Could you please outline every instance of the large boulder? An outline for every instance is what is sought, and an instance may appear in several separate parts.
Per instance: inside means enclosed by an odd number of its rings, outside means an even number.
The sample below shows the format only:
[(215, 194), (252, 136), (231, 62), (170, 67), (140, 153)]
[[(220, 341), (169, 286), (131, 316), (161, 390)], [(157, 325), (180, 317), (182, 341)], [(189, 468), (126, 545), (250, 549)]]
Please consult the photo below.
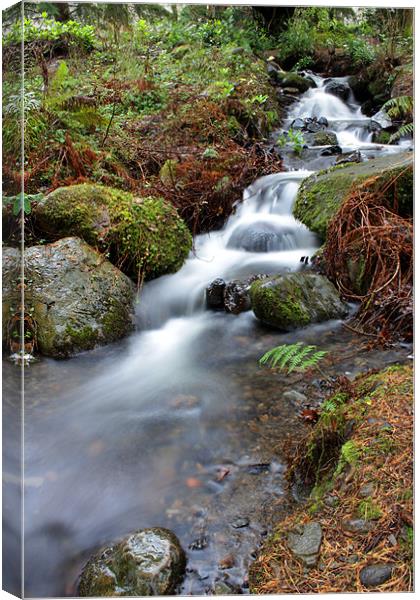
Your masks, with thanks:
[(108, 253), (112, 262), (137, 281), (141, 275), (151, 278), (176, 271), (181, 267), (192, 246), (191, 234), (174, 207), (161, 198), (151, 197), (136, 197), (129, 193), (96, 184), (80, 184), (56, 189), (37, 204), (34, 211), (37, 227), (49, 237), (54, 239), (67, 236), (78, 236), (90, 244)]
[(264, 323), (282, 330), (287, 331), (308, 325), (315, 322), (319, 322), (335, 318), (343, 318), (347, 313), (347, 308), (341, 301), (337, 291), (331, 282), (323, 276), (307, 272), (282, 275), (267, 279), (254, 282), (250, 291), (252, 307), (255, 316)]
[(21, 253), (20, 249), (11, 247), (3, 247), (2, 252), (2, 326), (3, 342), (10, 348), (13, 341), (10, 336), (13, 336), (18, 345), (20, 340), (20, 322), (21, 312), (20, 308), (21, 302)]
[(134, 314), (135, 287), (131, 280), (114, 266), (99, 253), (77, 237), (63, 239), (51, 244), (29, 247), (24, 251), (25, 287), (25, 309), (34, 323), (37, 348), (41, 354), (58, 358), (67, 357), (82, 351), (117, 340), (133, 329)]
[(139, 531), (127, 537), (117, 544), (104, 548), (91, 558), (85, 566), (80, 577), (78, 589), (79, 596), (100, 597), (119, 596), (132, 596), (136, 597), (170, 595), (175, 593), (176, 587), (182, 580), (185, 569), (185, 555), (176, 536), (171, 531), (161, 528), (152, 528)]
[(354, 188), (370, 180), (371, 189), (382, 189), (386, 184), (390, 183), (383, 197), (393, 208), (396, 197), (398, 201), (398, 209), (400, 214), (405, 215), (412, 214), (413, 192), (413, 155), (410, 151), (377, 158), (361, 163), (350, 163), (341, 165), (313, 174), (301, 183), (293, 211), (294, 216), (324, 240), (329, 222), (338, 210), (346, 197)]

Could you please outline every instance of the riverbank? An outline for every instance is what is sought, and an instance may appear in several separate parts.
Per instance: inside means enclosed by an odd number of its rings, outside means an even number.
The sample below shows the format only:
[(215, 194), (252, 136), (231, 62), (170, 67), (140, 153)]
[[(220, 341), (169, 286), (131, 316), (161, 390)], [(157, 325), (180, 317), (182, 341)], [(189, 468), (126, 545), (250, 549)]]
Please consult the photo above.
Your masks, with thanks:
[(413, 368), (406, 365), (390, 367), (382, 371), (361, 375), (353, 382), (340, 387), (321, 404), (319, 421), (295, 448), (296, 452), (289, 465), (288, 478), (292, 484), (312, 482), (312, 491), (303, 506), (297, 505), (290, 516), (277, 525), (250, 570), (250, 589), (255, 594), (358, 592), (402, 592), (413, 591)]

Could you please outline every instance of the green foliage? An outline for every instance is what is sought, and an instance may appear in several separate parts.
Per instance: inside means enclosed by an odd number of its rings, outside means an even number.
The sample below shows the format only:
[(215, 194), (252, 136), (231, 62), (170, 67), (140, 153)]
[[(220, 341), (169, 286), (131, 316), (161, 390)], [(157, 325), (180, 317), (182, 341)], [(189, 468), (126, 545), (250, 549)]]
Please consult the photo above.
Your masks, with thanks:
[(24, 214), (29, 215), (32, 211), (32, 205), (39, 201), (43, 198), (43, 193), (35, 194), (24, 194), (18, 194), (14, 196), (4, 197), (2, 198), (3, 205), (11, 205), (12, 209), (12, 213), (15, 217), (19, 215), (23, 211)]
[(304, 137), (301, 131), (292, 129), (288, 129), (287, 138), (283, 133), (278, 139), (276, 144), (282, 147), (289, 143), (291, 144), (295, 153), (299, 156), (301, 156), (303, 149), (305, 141), (304, 142)]
[(343, 444), (340, 455), (339, 461), (334, 475), (337, 476), (341, 474), (347, 465), (354, 466), (358, 464), (360, 457), (360, 449), (354, 441), (350, 440)]
[[(386, 111), (392, 119), (408, 120), (412, 120), (414, 107), (414, 101), (412, 96), (398, 96), (389, 100), (383, 105), (382, 110)], [(392, 143), (402, 137), (414, 135), (414, 123), (411, 121), (402, 124), (396, 132), (392, 134), (389, 141)]]
[(23, 95), (20, 90), (15, 93), (4, 84), (3, 109), (3, 149), (5, 153), (13, 154), (17, 157), (20, 155), (22, 139), (22, 123), (24, 126), (24, 140), (25, 152), (28, 152), (41, 143), (46, 132), (47, 128), (47, 123), (44, 115), (41, 111), (42, 104), (39, 95), (32, 90), (24, 90)]
[[(60, 40), (66, 40), (70, 46), (79, 48), (86, 50), (90, 50), (94, 47), (96, 39), (94, 28), (90, 25), (85, 25), (76, 21), (57, 21), (53, 18), (48, 18), (47, 13), (42, 13), (42, 19), (32, 20), (26, 17), (23, 22), (23, 39), (25, 43), (37, 41), (42, 42), (54, 42)], [(22, 22), (19, 20), (14, 23), (10, 29), (3, 37), (3, 43), (5, 46), (22, 42)]]
[(382, 518), (382, 512), (380, 508), (374, 503), (371, 497), (368, 497), (360, 502), (358, 509), (358, 514), (360, 518), (367, 520), (376, 520)]
[(347, 49), (350, 56), (354, 62), (354, 64), (360, 67), (371, 64), (375, 60), (376, 56), (375, 48), (368, 42), (362, 38), (355, 37), (350, 39), (348, 43), (343, 46)]
[(289, 375), (293, 370), (302, 372), (309, 368), (316, 366), (318, 363), (327, 353), (326, 351), (316, 351), (316, 346), (310, 345), (305, 347), (302, 342), (297, 342), (296, 344), (282, 345), (274, 348), (265, 353), (259, 360), (260, 365), (268, 365), (272, 368), (285, 369)]

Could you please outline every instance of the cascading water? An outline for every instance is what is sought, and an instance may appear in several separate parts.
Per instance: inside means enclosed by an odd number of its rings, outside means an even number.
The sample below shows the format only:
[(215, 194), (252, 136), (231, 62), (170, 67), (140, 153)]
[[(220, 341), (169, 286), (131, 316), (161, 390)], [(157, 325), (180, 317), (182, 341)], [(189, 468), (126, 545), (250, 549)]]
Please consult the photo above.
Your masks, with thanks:
[[(284, 510), (283, 466), (272, 449), (299, 426), (294, 409), (282, 397), (289, 383), (275, 379), (257, 366), (257, 359), (269, 346), (298, 340), (328, 346), (336, 322), (288, 334), (264, 330), (249, 311), (238, 316), (205, 311), (205, 287), (218, 276), (230, 280), (255, 274), (293, 271), (301, 268), (300, 257), (312, 255), (317, 247), (316, 237), (292, 217), (292, 208), (300, 182), (319, 164), (309, 158), (303, 169), (262, 177), (245, 190), (242, 201), (223, 229), (196, 238), (194, 252), (179, 272), (148, 283), (142, 292), (138, 309), (139, 331), (128, 340), (63, 362), (44, 359), (25, 370), (25, 525), (26, 595), (39, 596), (74, 595), (74, 581), (89, 553), (106, 543), (138, 528), (160, 525), (173, 529), (188, 552), (188, 572), (181, 593), (213, 593), (219, 584), (246, 592), (245, 573), (267, 525)], [(351, 98), (348, 104), (326, 92), (323, 78), (315, 77), (317, 87), (308, 91), (292, 109), (285, 124), (286, 129), (294, 118), (325, 115), (343, 147), (370, 147), (374, 153), (384, 151), (370, 142), (369, 121)], [(217, 565), (231, 552), (234, 565), (225, 572)], [(333, 341), (336, 353), (345, 341), (343, 333)], [(194, 539), (204, 540), (196, 550)], [(5, 500), (14, 503), (10, 490)]]

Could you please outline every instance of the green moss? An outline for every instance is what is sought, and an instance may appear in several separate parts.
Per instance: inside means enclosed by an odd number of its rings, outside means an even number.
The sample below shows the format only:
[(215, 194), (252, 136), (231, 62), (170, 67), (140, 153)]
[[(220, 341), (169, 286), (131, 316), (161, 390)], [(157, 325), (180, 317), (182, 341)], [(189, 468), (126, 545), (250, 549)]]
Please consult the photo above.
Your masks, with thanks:
[(368, 520), (376, 520), (381, 518), (383, 513), (379, 507), (373, 501), (371, 497), (368, 497), (360, 502), (358, 509), (358, 516), (363, 519)]
[(182, 265), (191, 248), (192, 242), (191, 234), (173, 206), (161, 198), (151, 197), (135, 197), (129, 193), (99, 185), (83, 184), (58, 189), (51, 193), (37, 206), (36, 215), (38, 225), (50, 234), (58, 236), (77, 235), (90, 244), (110, 253), (111, 260), (125, 272), (136, 280), (141, 272), (150, 278), (178, 270)]
[(373, 189), (382, 189), (384, 185), (399, 176), (384, 194), (384, 203), (393, 207), (396, 197), (398, 201), (398, 212), (403, 215), (412, 214), (413, 192), (413, 179), (412, 156), (411, 152), (398, 155), (382, 157), (361, 163), (350, 163), (337, 166), (310, 176), (301, 183), (293, 212), (295, 217), (325, 240), (328, 224), (340, 207), (342, 203), (354, 187), (363, 183), (370, 178), (376, 178), (372, 183)]
[(98, 340), (98, 330), (95, 330), (88, 326), (78, 329), (67, 324), (66, 328), (65, 333), (69, 338), (69, 346), (72, 346), (78, 349), (85, 350), (92, 349), (96, 344)]
[(333, 145), (337, 144), (337, 136), (332, 132), (322, 131), (318, 131), (314, 136), (313, 140), (315, 145), (323, 146), (328, 145)]
[(276, 287), (267, 287), (264, 280), (254, 281), (251, 287), (250, 294), (255, 314), (265, 319), (269, 318), (271, 322), (283, 328), (303, 326), (309, 324), (311, 319), (302, 302), (303, 297), (301, 289), (296, 285), (289, 286), (288, 293), (280, 295)]
[(288, 73), (282, 73), (277, 76), (279, 80), (281, 87), (287, 87), (294, 88), (298, 89), (301, 93), (305, 92), (311, 87), (311, 83), (306, 79), (302, 77), (295, 73), (290, 72)]

